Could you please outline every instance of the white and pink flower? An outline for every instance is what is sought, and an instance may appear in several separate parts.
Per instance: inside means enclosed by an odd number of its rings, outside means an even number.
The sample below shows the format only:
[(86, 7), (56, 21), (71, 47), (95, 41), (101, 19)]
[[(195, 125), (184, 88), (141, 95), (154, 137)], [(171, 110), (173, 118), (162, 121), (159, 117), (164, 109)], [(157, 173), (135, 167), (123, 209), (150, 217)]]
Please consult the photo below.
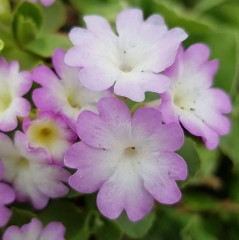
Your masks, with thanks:
[(8, 64), (4, 58), (0, 58), (0, 131), (10, 131), (15, 129), (18, 124), (17, 117), (25, 117), (29, 115), (30, 109), (30, 104), (23, 96), (28, 92), (32, 85), (31, 75), (28, 71), (19, 72), (19, 64), (17, 61), (13, 61)]
[(0, 158), (3, 162), (4, 166), (4, 181), (11, 183), (15, 190), (17, 200), (25, 202), (26, 201), (30, 201), (36, 209), (42, 209), (47, 205), (49, 198), (56, 198), (64, 196), (68, 192), (68, 188), (62, 183), (68, 180), (69, 173), (60, 166), (49, 163), (49, 156), (42, 148), (31, 148), (29, 142), (25, 134), (17, 130), (14, 137), (14, 142), (6, 135), (0, 132)]
[(64, 62), (64, 58), (65, 54), (62, 49), (57, 49), (53, 55), (53, 64), (56, 74), (49, 68), (45, 66), (40, 66), (35, 69), (32, 76), (34, 81), (40, 84), (43, 87), (34, 90), (33, 95), (33, 100), (35, 104), (40, 110), (45, 111), (53, 111), (62, 114), (72, 128), (75, 129), (75, 124), (77, 117), (81, 111), (86, 110), (91, 110), (96, 111), (96, 104), (101, 97), (111, 95), (110, 91), (96, 92), (91, 91), (84, 87), (80, 82), (78, 73), (80, 69), (67, 66)]
[(132, 221), (136, 221), (144, 217), (153, 207), (154, 199), (165, 204), (172, 204), (178, 202), (182, 196), (176, 184), (176, 180), (185, 180), (187, 173), (187, 167), (185, 162), (175, 151), (182, 146), (184, 138), (183, 132), (178, 123), (172, 123), (163, 125), (161, 113), (157, 109), (149, 108), (144, 108), (138, 109), (132, 118), (130, 111), (124, 102), (112, 97), (100, 99), (97, 105), (99, 114), (94, 113), (90, 111), (84, 111), (79, 115), (77, 123), (77, 132), (81, 140), (70, 148), (65, 155), (65, 163), (68, 167), (77, 169), (77, 172), (69, 178), (69, 184), (76, 190), (82, 193), (91, 193), (99, 190), (97, 198), (97, 204), (100, 211), (109, 218), (116, 219), (124, 209)]
[(161, 93), (167, 90), (169, 86), (169, 79), (161, 73), (173, 63), (180, 43), (187, 38), (187, 34), (181, 28), (168, 29), (164, 21), (160, 15), (153, 15), (144, 21), (142, 11), (138, 9), (126, 9), (119, 14), (116, 21), (116, 27), (118, 35), (113, 32), (109, 23), (103, 18), (99, 16), (87, 16), (83, 19), (86, 23), (87, 29), (76, 27), (72, 29), (69, 36), (74, 46), (66, 53), (65, 60), (66, 64), (71, 66), (78, 67), (79, 78), (83, 85), (93, 91), (102, 91), (114, 86), (114, 93), (121, 96), (127, 97), (135, 101), (141, 102), (145, 99), (144, 92), (149, 91)]
[(208, 47), (203, 44), (194, 44), (188, 48), (185, 52), (180, 48), (176, 59), (173, 65), (166, 70), (165, 73), (171, 80), (170, 89), (161, 95), (162, 99), (159, 109), (163, 115), (163, 121), (167, 123), (174, 122), (180, 123), (193, 135), (201, 137), (205, 143), (207, 148), (212, 150), (216, 148), (219, 142), (219, 136), (227, 134), (230, 130), (230, 120), (225, 115), (231, 111), (231, 104), (229, 96), (222, 90), (217, 88), (212, 87), (215, 73), (217, 72), (218, 64), (217, 60), (208, 61), (210, 52)]
[(64, 154), (69, 147), (74, 141), (76, 138), (76, 134), (70, 129), (61, 116), (56, 114), (52, 112), (42, 112), (38, 114), (37, 118), (31, 121), (29, 118), (25, 118), (23, 122), (23, 128), (29, 141), (31, 147), (36, 148), (41, 148), (45, 149), (48, 154), (52, 160), (52, 161), (56, 163), (63, 164), (63, 158)]

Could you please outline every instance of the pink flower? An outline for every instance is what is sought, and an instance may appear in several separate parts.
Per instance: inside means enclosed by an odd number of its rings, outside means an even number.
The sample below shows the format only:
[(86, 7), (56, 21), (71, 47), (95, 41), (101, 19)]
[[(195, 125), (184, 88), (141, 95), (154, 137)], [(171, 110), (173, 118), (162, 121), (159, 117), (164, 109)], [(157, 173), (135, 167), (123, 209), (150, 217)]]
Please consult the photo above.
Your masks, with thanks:
[(12, 203), (15, 199), (15, 193), (11, 187), (1, 181), (3, 177), (4, 172), (4, 168), (2, 163), (0, 160), (0, 227), (4, 226), (8, 221), (11, 215), (11, 212), (5, 205)]
[(128, 9), (121, 12), (118, 16), (116, 21), (117, 35), (113, 32), (110, 25), (104, 18), (97, 16), (88, 16), (83, 19), (86, 23), (87, 29), (77, 28), (72, 29), (69, 36), (74, 46), (66, 53), (65, 62), (71, 66), (80, 67), (79, 71), (82, 84), (91, 90), (96, 91), (102, 91), (114, 86), (114, 92), (115, 94), (127, 97), (139, 102), (144, 100), (146, 91), (151, 91), (161, 93), (167, 90), (169, 85), (169, 79), (160, 73), (172, 64), (175, 58), (177, 50), (181, 42), (188, 36), (181, 28), (175, 28), (169, 31), (160, 15), (152, 15), (144, 22), (142, 11), (138, 9)]
[[(38, 1), (44, 6), (48, 6), (52, 5), (55, 1), (56, 0), (40, 0)], [(39, 0), (29, 0), (28, 1), (35, 3)]]
[(10, 226), (5, 232), (3, 236), (3, 240), (65, 240), (64, 236), (65, 232), (65, 227), (59, 222), (53, 222), (49, 223), (44, 229), (41, 223), (38, 219), (34, 218), (35, 219), (32, 219), (30, 223), (26, 224), (20, 228), (17, 226)]
[(21, 96), (25, 95), (28, 92), (32, 85), (32, 81), (30, 77), (30, 73), (25, 71), (23, 72), (19, 72), (19, 64), (16, 60), (8, 64), (4, 58), (0, 58), (0, 82), (1, 86), (0, 91), (0, 131), (9, 131), (14, 130), (17, 126), (18, 122), (16, 117), (25, 117), (29, 114), (30, 110), (30, 105), (28, 101)]
[(112, 219), (117, 218), (124, 209), (132, 221), (136, 221), (144, 217), (153, 207), (154, 198), (158, 201), (165, 204), (173, 204), (180, 200), (181, 194), (175, 181), (185, 179), (187, 175), (187, 169), (185, 161), (178, 155), (174, 152), (182, 146), (184, 137), (181, 127), (176, 123), (171, 123), (163, 126), (161, 114), (158, 110), (151, 108), (142, 108), (137, 110), (133, 117), (125, 103), (115, 98), (102, 98), (97, 104), (99, 115), (90, 111), (85, 111), (80, 114), (77, 123), (77, 131), (81, 141), (73, 145), (67, 152), (65, 156), (65, 163), (68, 167), (77, 169), (77, 172), (69, 178), (69, 183), (73, 188), (82, 193), (91, 193), (99, 190), (97, 198), (98, 207), (102, 214)]
[(203, 44), (194, 44), (188, 48), (184, 53), (180, 47), (176, 60), (172, 66), (167, 69), (165, 73), (171, 80), (171, 85), (169, 90), (161, 95), (162, 99), (162, 102), (159, 108), (163, 115), (163, 121), (167, 123), (174, 122), (180, 123), (192, 134), (196, 136), (200, 136), (205, 143), (207, 148), (212, 150), (217, 147), (219, 140), (219, 136), (227, 134), (230, 130), (230, 121), (224, 114), (231, 112), (231, 104), (229, 96), (223, 90), (212, 87), (213, 79), (218, 67), (218, 60), (207, 61), (210, 53), (208, 47)]
[(42, 149), (38, 148), (34, 149), (29, 146), (29, 142), (26, 136), (21, 131), (16, 131), (14, 138), (14, 144), (12, 141), (7, 135), (0, 133), (0, 158), (3, 162), (5, 170), (4, 173), (4, 180), (12, 184), (16, 192), (17, 200), (22, 201), (30, 201), (36, 209), (42, 209), (47, 205), (49, 198), (57, 198), (65, 195), (68, 191), (68, 189), (63, 182), (67, 180), (69, 175), (67, 171), (61, 167), (48, 162), (48, 154)]
[(33, 93), (33, 100), (35, 104), (40, 110), (45, 111), (53, 111), (61, 114), (66, 118), (72, 129), (75, 129), (75, 124), (77, 117), (81, 111), (86, 110), (86, 109), (96, 111), (96, 104), (101, 97), (110, 95), (109, 91), (100, 92), (100, 93), (93, 92), (87, 89), (81, 85), (78, 74), (78, 68), (73, 68), (66, 65), (63, 61), (65, 55), (64, 50), (58, 49), (54, 52), (53, 59), (53, 65), (57, 74), (57, 75), (53, 72), (48, 67), (44, 66), (37, 67), (33, 72), (33, 80), (38, 83), (42, 86), (42, 88), (36, 89)]
[(53, 162), (63, 164), (63, 156), (65, 152), (73, 142), (76, 138), (76, 134), (71, 131), (63, 120), (62, 117), (51, 112), (43, 112), (38, 115), (36, 119), (32, 121), (28, 118), (25, 118), (23, 124), (24, 131), (29, 141), (31, 147), (36, 148), (42, 147), (48, 154), (53, 161)]

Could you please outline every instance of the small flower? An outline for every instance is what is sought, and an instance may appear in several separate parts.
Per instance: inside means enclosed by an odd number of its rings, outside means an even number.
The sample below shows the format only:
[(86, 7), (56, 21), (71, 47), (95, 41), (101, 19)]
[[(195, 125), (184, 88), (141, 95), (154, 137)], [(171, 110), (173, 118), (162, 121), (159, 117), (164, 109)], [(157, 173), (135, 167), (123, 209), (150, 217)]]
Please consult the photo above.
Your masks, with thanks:
[(218, 60), (207, 61), (210, 53), (208, 47), (203, 44), (194, 44), (188, 48), (184, 53), (180, 47), (176, 60), (172, 66), (166, 70), (165, 74), (171, 79), (171, 85), (169, 90), (161, 95), (162, 99), (162, 102), (159, 108), (163, 115), (163, 121), (167, 123), (172, 122), (179, 122), (192, 134), (196, 136), (200, 136), (205, 143), (207, 148), (212, 150), (217, 147), (219, 140), (219, 136), (227, 134), (230, 130), (230, 122), (228, 118), (223, 115), (231, 112), (231, 103), (228, 95), (220, 89), (214, 88), (212, 86), (214, 76), (218, 68)]
[(69, 149), (65, 155), (65, 163), (68, 167), (77, 169), (77, 172), (69, 178), (69, 184), (78, 191), (84, 193), (91, 193), (99, 190), (97, 198), (98, 209), (107, 217), (113, 219), (117, 218), (124, 208), (132, 221), (136, 221), (144, 217), (153, 208), (153, 199), (166, 204), (173, 204), (180, 200), (181, 194), (176, 184), (175, 180), (185, 180), (187, 173), (187, 169), (185, 161), (178, 155), (174, 152), (182, 146), (184, 137), (181, 127), (176, 123), (172, 123), (165, 125), (162, 124), (161, 114), (158, 110), (151, 108), (142, 108), (137, 110), (132, 118), (128, 107), (121, 101), (111, 97), (107, 98), (102, 98), (97, 104), (99, 115), (90, 111), (84, 111), (79, 115), (77, 123), (77, 131), (81, 141), (75, 144)]
[(160, 15), (152, 15), (144, 22), (142, 11), (138, 9), (128, 9), (121, 12), (118, 16), (116, 22), (117, 36), (112, 30), (110, 25), (104, 18), (97, 16), (88, 16), (83, 19), (86, 23), (87, 29), (78, 28), (78, 27), (72, 29), (69, 36), (74, 46), (66, 53), (65, 62), (71, 66), (79, 67), (80, 77), (82, 84), (91, 90), (96, 91), (101, 91), (109, 88), (114, 85), (114, 93), (123, 96), (127, 97), (139, 102), (144, 100), (146, 91), (151, 91), (160, 93), (166, 91), (169, 85), (169, 79), (160, 73), (172, 64), (175, 58), (177, 50), (181, 42), (188, 36), (182, 29), (176, 28), (169, 30)]
[(100, 98), (104, 96), (108, 96), (110, 93), (106, 91), (99, 93), (93, 92), (89, 90), (82, 86), (79, 80), (78, 72), (78, 68), (68, 67), (70, 66), (65, 65), (63, 60), (65, 55), (64, 50), (58, 49), (54, 52), (53, 59), (53, 65), (57, 74), (57, 75), (48, 68), (49, 67), (43, 66), (37, 67), (33, 72), (33, 80), (38, 83), (42, 86), (42, 88), (36, 89), (33, 93), (33, 100), (36, 106), (43, 111), (53, 111), (61, 114), (66, 118), (72, 129), (75, 129), (75, 124), (77, 117), (81, 111), (87, 109), (95, 111), (96, 109), (96, 104)]
[(14, 137), (14, 144), (12, 141), (7, 135), (0, 133), (0, 158), (3, 162), (5, 170), (4, 175), (4, 180), (12, 184), (16, 192), (17, 200), (22, 201), (30, 201), (36, 209), (42, 209), (47, 205), (49, 198), (55, 198), (63, 196), (68, 192), (68, 188), (62, 183), (68, 179), (68, 171), (59, 166), (48, 163), (48, 154), (42, 149), (38, 148), (34, 149), (29, 146), (29, 142), (25, 134), (17, 130)]
[(3, 177), (4, 172), (4, 168), (2, 163), (0, 160), (0, 227), (4, 226), (8, 221), (11, 215), (11, 212), (5, 205), (12, 203), (15, 199), (15, 193), (11, 187), (1, 181)]
[(63, 156), (65, 152), (73, 142), (76, 138), (76, 136), (68, 127), (60, 115), (57, 115), (51, 112), (43, 112), (38, 115), (36, 119), (32, 121), (29, 118), (25, 118), (23, 124), (24, 131), (30, 143), (31, 147), (37, 148), (41, 147), (41, 148), (45, 149), (55, 163), (63, 163)]
[(0, 91), (0, 131), (9, 131), (14, 130), (17, 126), (18, 122), (17, 121), (17, 116), (21, 117), (25, 117), (29, 114), (30, 110), (30, 105), (28, 101), (21, 97), (28, 92), (32, 85), (31, 74), (25, 71), (19, 73), (19, 64), (16, 60), (8, 64), (4, 58), (0, 58), (0, 82), (1, 86)]
[(24, 225), (20, 228), (17, 226), (12, 226), (8, 227), (3, 236), (3, 240), (65, 240), (64, 236), (65, 232), (65, 228), (62, 223), (58, 222), (52, 222), (48, 224), (44, 229), (42, 225), (42, 224), (38, 219), (34, 218), (33, 218), (30, 223)]
[[(42, 5), (47, 7), (51, 5), (56, 1), (54, 0), (40, 0), (39, 1)], [(39, 0), (37, 0), (27, 0), (34, 3), (35, 3)]]

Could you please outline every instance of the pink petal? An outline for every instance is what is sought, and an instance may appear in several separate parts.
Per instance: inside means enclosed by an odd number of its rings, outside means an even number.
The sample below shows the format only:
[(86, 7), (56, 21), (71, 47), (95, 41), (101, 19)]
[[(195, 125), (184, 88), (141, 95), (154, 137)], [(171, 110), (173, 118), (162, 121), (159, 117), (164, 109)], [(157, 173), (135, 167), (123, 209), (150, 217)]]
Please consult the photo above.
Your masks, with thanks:
[(39, 240), (65, 240), (64, 236), (65, 232), (65, 228), (62, 223), (58, 222), (52, 222), (48, 224), (44, 229)]
[(8, 204), (14, 201), (15, 197), (15, 193), (11, 187), (4, 183), (1, 183), (0, 181), (0, 204), (4, 205), (7, 204)]
[(102, 214), (111, 219), (114, 219), (118, 217), (124, 209), (125, 209), (130, 220), (137, 221), (144, 217), (153, 207), (153, 199), (151, 195), (144, 189), (143, 183), (139, 175), (134, 170), (130, 164), (124, 164), (122, 163), (117, 169), (113, 176), (106, 182), (101, 187), (97, 196), (97, 203), (98, 207)]
[(92, 148), (88, 146), (82, 142), (73, 145), (68, 151), (65, 155), (65, 162), (66, 166), (73, 168), (78, 168), (77, 172), (69, 178), (69, 184), (75, 189), (80, 192), (85, 193), (91, 193), (97, 191), (101, 186), (112, 174), (116, 166), (116, 162), (117, 160), (113, 153), (105, 150), (98, 149)]
[(0, 204), (0, 227), (2, 227), (7, 224), (8, 221), (11, 215), (11, 211), (3, 205)]
[(187, 176), (187, 166), (184, 160), (178, 155), (176, 153), (164, 152), (165, 153), (160, 153), (150, 160), (144, 164), (141, 168), (141, 174), (144, 181), (144, 185), (148, 192), (152, 194), (155, 199), (161, 203), (170, 204), (176, 203), (181, 198), (181, 194), (174, 180), (184, 180)]

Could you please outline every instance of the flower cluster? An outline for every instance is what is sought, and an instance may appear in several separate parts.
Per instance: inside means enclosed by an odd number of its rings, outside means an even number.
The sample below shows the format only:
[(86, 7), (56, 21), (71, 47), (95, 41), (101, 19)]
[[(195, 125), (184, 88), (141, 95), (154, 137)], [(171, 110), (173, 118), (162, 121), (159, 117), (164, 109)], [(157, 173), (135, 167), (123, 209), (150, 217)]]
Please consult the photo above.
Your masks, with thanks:
[[(101, 213), (111, 219), (115, 219), (125, 210), (130, 220), (138, 221), (153, 209), (154, 200), (164, 204), (174, 204), (180, 200), (181, 193), (176, 181), (186, 180), (187, 174), (187, 166), (185, 160), (175, 152), (184, 144), (184, 132), (181, 126), (195, 137), (200, 137), (208, 149), (215, 149), (219, 143), (219, 136), (227, 134), (230, 129), (230, 121), (225, 115), (231, 111), (231, 103), (228, 95), (221, 90), (213, 87), (213, 80), (218, 68), (218, 60), (209, 60), (210, 51), (206, 45), (199, 43), (191, 45), (185, 52), (181, 44), (188, 36), (182, 28), (168, 29), (162, 17), (154, 14), (144, 21), (142, 11), (138, 9), (126, 9), (119, 14), (116, 21), (116, 34), (104, 18), (97, 16), (85, 16), (86, 29), (77, 27), (72, 29), (69, 36), (74, 46), (65, 53), (62, 49), (56, 49), (52, 58), (53, 69), (43, 65), (37, 67), (31, 72), (20, 72), (18, 63), (14, 61), (8, 64), (4, 58), (0, 59), (0, 130), (5, 133), (0, 133), (0, 180), (6, 183), (0, 182), (0, 227), (7, 223), (11, 212), (4, 206), (14, 201), (16, 193), (16, 200), (22, 202), (30, 202), (35, 209), (43, 209), (50, 199), (65, 196), (68, 191), (67, 183), (78, 192), (87, 194), (98, 191), (97, 204)], [(57, 223), (51, 223), (44, 230), (38, 219), (33, 219), (31, 223), (20, 228), (13, 226), (7, 229), (4, 235), (3, 240), (20, 239), (48, 240), (64, 239), (64, 227)], [(127, 103), (127, 98), (137, 102), (143, 102), (147, 91), (155, 92), (160, 96), (155, 108), (146, 106), (137, 109), (132, 115)], [(22, 130), (15, 130), (13, 141), (6, 133), (17, 128)], [(64, 167), (76, 169), (72, 176)], [(33, 81), (32, 96), (25, 95), (31, 88)], [(41, 1), (47, 5), (51, 1)]]

